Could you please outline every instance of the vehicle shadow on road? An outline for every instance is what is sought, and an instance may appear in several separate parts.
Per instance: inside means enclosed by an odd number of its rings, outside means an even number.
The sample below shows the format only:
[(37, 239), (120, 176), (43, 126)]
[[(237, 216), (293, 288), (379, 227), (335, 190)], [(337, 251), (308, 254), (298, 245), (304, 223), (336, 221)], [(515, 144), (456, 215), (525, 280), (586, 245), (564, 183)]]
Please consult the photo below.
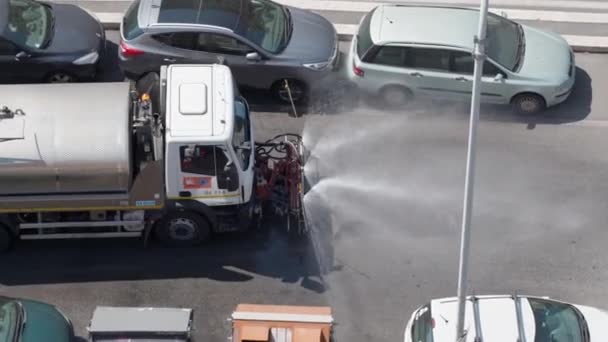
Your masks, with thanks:
[[(20, 285), (137, 280), (192, 278), (205, 278), (225, 282), (247, 282), (258, 276), (275, 278), (287, 283), (301, 282), (301, 286), (319, 293), (326, 291), (318, 279), (319, 269), (308, 243), (300, 241), (292, 242), (279, 229), (266, 228), (255, 231), (235, 234), (222, 234), (215, 237), (203, 246), (188, 248), (168, 248), (161, 246), (155, 241), (150, 241), (146, 247), (141, 239), (20, 241), (14, 250), (0, 256), (0, 263), (2, 267), (0, 274), (0, 285), (11, 286)], [(283, 222), (270, 218), (268, 224), (276, 227)]]

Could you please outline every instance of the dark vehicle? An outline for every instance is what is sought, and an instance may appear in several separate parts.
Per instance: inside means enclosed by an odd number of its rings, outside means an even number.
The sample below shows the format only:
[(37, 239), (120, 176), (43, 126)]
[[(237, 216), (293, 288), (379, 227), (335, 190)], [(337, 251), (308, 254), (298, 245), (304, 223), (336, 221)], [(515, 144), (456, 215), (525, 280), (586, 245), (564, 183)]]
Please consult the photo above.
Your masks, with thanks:
[(0, 83), (67, 82), (93, 78), (96, 73), (98, 62), (105, 48), (105, 33), (99, 20), (83, 9), (75, 5), (43, 3), (32, 0), (0, 0)]
[(337, 33), (332, 24), (320, 15), (300, 9), (281, 5), (268, 0), (136, 0), (126, 12), (121, 27), (121, 40), (119, 52), (121, 67), (127, 77), (137, 80), (149, 72), (159, 73), (160, 65), (196, 63), (217, 63), (220, 59), (231, 68), (239, 86), (260, 89), (270, 89), (281, 100), (298, 102), (304, 100), (310, 86), (326, 78), (337, 67), (339, 54)]
[(0, 296), (0, 342), (68, 342), (74, 339), (73, 327), (71, 321), (58, 309), (52, 305), (36, 301), (23, 299), (17, 299)]

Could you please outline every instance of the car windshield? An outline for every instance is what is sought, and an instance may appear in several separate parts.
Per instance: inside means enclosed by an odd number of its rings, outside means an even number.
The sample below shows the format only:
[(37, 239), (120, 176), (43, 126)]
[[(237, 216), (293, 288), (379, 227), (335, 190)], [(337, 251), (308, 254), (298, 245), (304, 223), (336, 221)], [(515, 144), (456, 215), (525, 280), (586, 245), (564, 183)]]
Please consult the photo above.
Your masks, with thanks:
[(51, 39), (53, 27), (53, 19), (50, 6), (46, 5), (30, 0), (9, 0), (9, 18), (6, 33), (9, 39), (18, 45), (36, 49), (44, 48)]
[(426, 305), (416, 312), (416, 314), (412, 323), (411, 331), (412, 341), (417, 342), (433, 342), (433, 326), (430, 305)]
[(259, 46), (263, 49), (273, 54), (279, 53), (288, 44), (291, 34), (292, 27), (290, 11), (283, 6), (268, 0), (243, 0), (242, 6), (241, 15), (235, 29), (236, 32)]
[(19, 329), (17, 329), (19, 318), (19, 307), (16, 301), (8, 300), (0, 297), (0, 341), (14, 341)]
[(523, 37), (520, 25), (497, 15), (489, 15), (487, 23), (487, 43), (486, 50), (488, 57), (511, 71), (516, 71), (523, 52)]
[(529, 299), (535, 319), (536, 333), (534, 342), (584, 342), (583, 334), (584, 324), (576, 309), (572, 305), (557, 302), (537, 299)]

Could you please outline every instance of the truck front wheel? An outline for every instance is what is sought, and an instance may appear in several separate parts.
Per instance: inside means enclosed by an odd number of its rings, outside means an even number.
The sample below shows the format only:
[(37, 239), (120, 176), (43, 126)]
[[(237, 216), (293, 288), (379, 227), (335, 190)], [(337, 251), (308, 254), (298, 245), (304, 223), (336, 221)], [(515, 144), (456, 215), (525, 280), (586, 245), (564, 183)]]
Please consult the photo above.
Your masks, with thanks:
[(192, 246), (197, 245), (205, 241), (209, 238), (211, 230), (208, 221), (199, 214), (187, 211), (177, 211), (168, 214), (161, 220), (156, 228), (156, 235), (159, 240), (165, 244), (171, 246)]

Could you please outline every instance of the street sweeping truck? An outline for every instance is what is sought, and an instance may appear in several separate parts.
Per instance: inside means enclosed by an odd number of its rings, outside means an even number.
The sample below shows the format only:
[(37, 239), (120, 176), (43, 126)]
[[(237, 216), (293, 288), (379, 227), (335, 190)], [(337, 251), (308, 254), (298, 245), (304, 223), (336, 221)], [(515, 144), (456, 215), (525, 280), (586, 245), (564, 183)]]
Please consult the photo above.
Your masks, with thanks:
[(17, 239), (34, 239), (147, 236), (149, 232), (168, 245), (192, 245), (202, 242), (215, 232), (246, 230), (261, 214), (261, 202), (269, 202), (276, 212), (283, 213), (302, 228), (302, 180), (301, 137), (289, 134), (256, 146), (248, 103), (239, 95), (229, 68), (224, 65), (172, 65), (161, 70), (155, 99), (147, 93), (139, 93), (128, 83), (0, 85), (0, 250), (8, 249)]

